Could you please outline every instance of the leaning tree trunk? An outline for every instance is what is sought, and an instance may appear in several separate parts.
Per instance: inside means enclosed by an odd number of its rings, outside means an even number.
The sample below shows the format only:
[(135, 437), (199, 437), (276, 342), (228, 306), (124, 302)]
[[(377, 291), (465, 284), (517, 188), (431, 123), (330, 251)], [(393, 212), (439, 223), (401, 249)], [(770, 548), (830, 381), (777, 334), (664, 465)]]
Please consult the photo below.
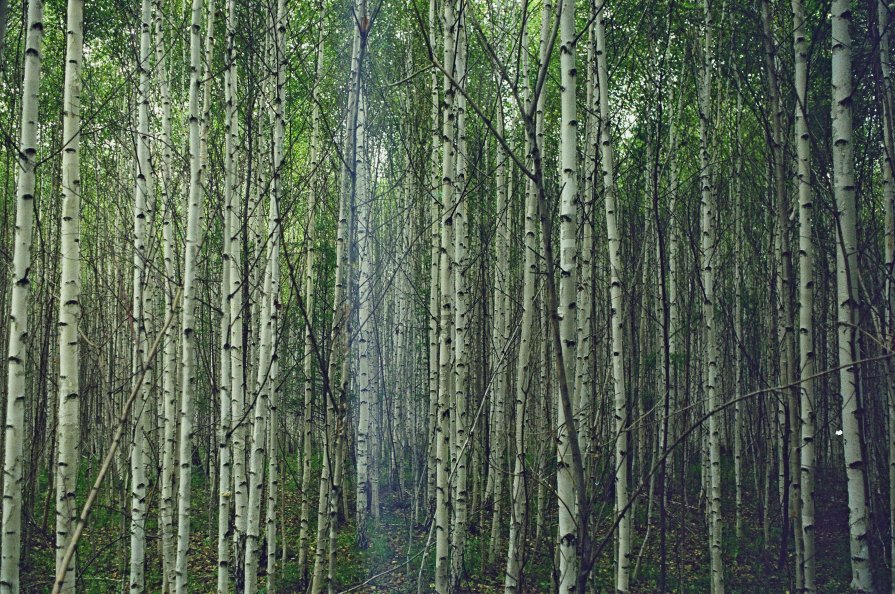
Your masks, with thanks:
[(861, 446), (862, 436), (861, 425), (862, 409), (860, 403), (858, 366), (856, 366), (858, 341), (856, 328), (858, 304), (857, 212), (856, 208), (852, 118), (852, 80), (850, 23), (852, 16), (850, 0), (833, 0), (832, 7), (832, 94), (833, 187), (836, 204), (836, 227), (838, 327), (838, 349), (840, 388), (842, 399), (842, 421), (844, 456), (848, 488), (849, 516), (849, 529), (853, 591), (868, 592), (873, 590), (868, 541), (868, 512), (865, 488), (865, 468)]
[(38, 147), (38, 115), (43, 33), (43, 0), (29, 0), (27, 17), (28, 21), (24, 65), (21, 124), (18, 158), (19, 164), (16, 194), (16, 216), (13, 260), (12, 265), (8, 355), (7, 362), (7, 405), (4, 444), (2, 520), (2, 534), (0, 538), (0, 591), (4, 594), (18, 594), (20, 589), (19, 568), (22, 527), (22, 506), (23, 460), (25, 417), (26, 365), (28, 358), (30, 273), (35, 184), (35, 170)]
[(62, 153), (62, 205), (60, 234), (61, 240), (61, 278), (59, 308), (59, 398), (57, 411), (56, 500), (56, 575), (64, 572), (70, 578), (62, 584), (61, 592), (75, 592), (76, 556), (72, 555), (67, 568), (61, 568), (78, 516), (76, 497), (77, 479), (79, 464), (80, 417), (79, 370), (80, 274), (80, 128), (81, 64), (83, 53), (83, 0), (68, 0), (67, 9), (66, 42), (63, 108), (63, 143), (66, 148)]

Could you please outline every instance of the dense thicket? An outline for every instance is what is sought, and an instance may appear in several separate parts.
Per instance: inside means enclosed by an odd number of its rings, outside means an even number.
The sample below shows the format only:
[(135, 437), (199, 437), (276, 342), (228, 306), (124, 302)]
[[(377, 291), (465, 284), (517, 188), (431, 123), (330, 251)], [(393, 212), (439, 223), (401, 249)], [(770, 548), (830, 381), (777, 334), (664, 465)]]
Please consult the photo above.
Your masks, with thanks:
[(895, 84), (890, 46), (895, 10), (883, 0), (700, 2), (605, 0), (145, 0), (127, 3), (0, 0), (0, 264), (4, 268), (0, 330), (8, 339), (7, 364), (0, 369), (1, 460), (0, 593), (93, 591), (495, 591), (874, 591), (895, 590)]

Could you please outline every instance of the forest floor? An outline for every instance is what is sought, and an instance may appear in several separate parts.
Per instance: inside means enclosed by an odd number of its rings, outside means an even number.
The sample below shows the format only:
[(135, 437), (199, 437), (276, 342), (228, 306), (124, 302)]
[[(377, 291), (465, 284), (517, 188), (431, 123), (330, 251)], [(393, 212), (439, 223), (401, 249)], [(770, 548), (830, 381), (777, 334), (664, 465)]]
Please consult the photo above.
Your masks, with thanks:
[[(409, 505), (384, 487), (382, 510), (378, 524), (370, 526), (368, 549), (357, 549), (354, 523), (343, 524), (337, 538), (336, 592), (413, 594), (420, 578), (421, 592), (432, 591), (434, 540), (427, 549), (425, 569), (420, 575), (420, 561), (430, 532), (423, 516), (414, 522)], [(769, 536), (772, 546), (765, 546), (760, 505), (748, 490), (744, 498), (743, 539), (737, 541), (732, 521), (725, 525), (724, 546), (726, 583), (730, 592), (786, 592), (791, 590), (793, 561), (790, 550), (785, 569), (778, 569), (779, 517), (772, 514)], [(79, 550), (79, 591), (100, 594), (127, 590), (128, 547), (127, 524), (119, 509), (108, 501), (95, 509)], [(702, 509), (694, 492), (686, 504), (674, 493), (667, 509), (667, 591), (695, 593), (709, 590), (708, 554)], [(846, 592), (850, 578), (845, 478), (833, 473), (819, 476), (817, 494), (817, 579), (820, 592)], [(189, 571), (191, 592), (213, 592), (216, 581), (216, 519), (201, 477), (194, 484), (192, 546)], [(479, 525), (485, 515), (470, 509), (470, 530), (465, 549), (466, 575), (462, 583), (463, 592), (482, 593), (502, 592), (504, 542), (493, 563), (489, 562), (488, 539), (491, 517), (485, 518), (486, 526)], [(22, 593), (50, 592), (54, 554), (51, 513), (49, 522), (37, 514), (27, 520), (31, 528), (24, 566)], [(645, 546), (646, 502), (635, 508), (632, 593), (658, 592), (660, 537), (656, 512)], [(284, 519), (278, 539), (280, 547), (286, 544), (285, 561), (280, 564), (278, 592), (304, 592), (304, 582), (297, 565), (299, 492), (289, 480), (282, 490)], [(524, 592), (552, 592), (554, 557), (548, 533), (538, 544), (529, 539), (524, 551), (525, 576)], [(161, 576), (156, 517), (150, 516), (147, 532), (147, 592), (159, 592)], [(593, 592), (612, 591), (614, 576), (611, 539), (597, 558), (592, 574)], [(602, 540), (608, 529), (607, 517), (594, 528), (594, 542)], [(725, 498), (724, 518), (734, 518), (732, 498)], [(150, 501), (149, 509), (157, 509), (157, 502)], [(266, 580), (263, 576), (260, 583), (263, 593)]]

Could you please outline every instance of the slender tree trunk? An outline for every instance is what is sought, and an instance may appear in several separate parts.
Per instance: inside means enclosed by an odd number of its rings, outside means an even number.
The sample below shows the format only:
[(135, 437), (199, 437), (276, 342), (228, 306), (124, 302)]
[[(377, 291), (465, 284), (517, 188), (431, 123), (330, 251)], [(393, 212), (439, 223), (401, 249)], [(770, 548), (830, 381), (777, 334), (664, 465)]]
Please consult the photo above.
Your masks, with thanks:
[(375, 387), (371, 357), (373, 333), (371, 326), (373, 322), (371, 302), (374, 298), (372, 287), (372, 247), (370, 233), (370, 200), (368, 183), (369, 165), (367, 161), (366, 132), (366, 101), (361, 96), (358, 113), (356, 172), (356, 187), (359, 209), (357, 247), (360, 259), (360, 267), (358, 283), (359, 301), (359, 322), (357, 348), (358, 352), (358, 387), (357, 444), (356, 526), (358, 549), (368, 548), (368, 520), (371, 513), (372, 496), (370, 471), (377, 443), (372, 437), (374, 408), (372, 400)]
[(469, 323), (471, 316), (468, 286), (469, 200), (467, 193), (467, 159), (466, 114), (467, 103), (465, 94), (467, 71), (466, 4), (461, 1), (458, 5), (457, 20), (456, 79), (461, 87), (455, 96), (456, 116), (456, 151), (454, 185), (455, 206), (452, 219), (454, 247), (453, 273), (454, 293), (454, 336), (453, 340), (454, 352), (452, 414), (452, 462), (451, 471), (454, 498), (452, 502), (453, 520), (451, 530), (451, 591), (458, 591), (463, 571), (467, 524), (468, 493), (467, 458), (467, 419), (466, 404), (469, 379), (470, 348)]
[(235, 45), (235, 1), (228, 0), (226, 8), (226, 55), (227, 67), (224, 73), (224, 205), (225, 261), (221, 264), (227, 268), (225, 275), (226, 283), (224, 292), (226, 299), (226, 336), (222, 336), (222, 341), (226, 341), (229, 379), (229, 402), (221, 401), (220, 493), (219, 497), (217, 593), (222, 594), (229, 592), (230, 570), (232, 563), (230, 550), (231, 542), (237, 538), (230, 521), (231, 510), (239, 505), (235, 495), (244, 472), (244, 444), (241, 440), (242, 405), (244, 390), (243, 352), (242, 345), (243, 325), (241, 279), (242, 250), (240, 241), (236, 162), (239, 139), (239, 125), (236, 105), (237, 79)]
[(813, 199), (811, 185), (811, 169), (810, 140), (808, 128), (808, 97), (807, 93), (808, 75), (804, 9), (801, 0), (792, 0), (793, 20), (793, 40), (796, 102), (795, 109), (795, 143), (797, 154), (797, 184), (799, 204), (799, 313), (800, 393), (800, 473), (801, 515), (803, 558), (803, 587), (805, 592), (814, 592), (816, 588), (816, 570), (814, 491), (815, 459), (815, 388), (814, 384), (815, 364), (813, 315), (814, 301)]
[[(494, 513), (492, 518), (488, 557), (489, 563), (495, 559), (499, 545), (502, 522), (502, 489), (506, 446), (507, 421), (505, 396), (507, 388), (505, 363), (503, 354), (508, 346), (507, 341), (509, 279), (510, 269), (506, 264), (509, 260), (508, 238), (509, 239), (507, 202), (509, 197), (507, 177), (507, 157), (502, 147), (498, 147), (496, 168), (495, 239), (495, 251), (493, 275), (491, 373), (491, 441), (492, 445), (489, 466), (494, 466), (488, 475), (494, 474)], [(499, 105), (497, 117), (497, 134), (504, 135), (504, 111)]]
[[(450, 76), (445, 74), (443, 85), (442, 122), (442, 187), (441, 197), (442, 209), (439, 263), (440, 310), (439, 339), (439, 382), (437, 414), (435, 463), (437, 468), (436, 480), (435, 525), (436, 546), (435, 551), (435, 589), (438, 594), (447, 594), (450, 590), (450, 560), (449, 556), (451, 487), (450, 480), (450, 457), (451, 410), (450, 403), (453, 324), (455, 302), (452, 281), (453, 253), (454, 249), (453, 230), (455, 155), (454, 135), (456, 126), (455, 92)], [(454, 0), (444, 0), (443, 17), (443, 64), (449, 69), (455, 67), (455, 53), (458, 19), (455, 15)]]
[[(18, 157), (19, 167), (16, 183), (16, 213), (13, 260), (12, 265), (7, 372), (6, 413), (5, 417), (2, 516), (2, 530), (0, 536), (0, 594), (16, 594), (20, 591), (19, 564), (21, 551), (22, 521), (23, 450), (26, 439), (24, 432), (25, 426), (26, 364), (28, 360), (30, 274), (32, 265), (31, 255), (35, 189), (36, 183), (35, 169), (38, 150), (38, 115), (43, 33), (43, 0), (28, 0), (27, 30), (22, 89), (22, 107)], [(5, 18), (0, 37), (5, 38)], [(69, 591), (75, 590), (73, 578)]]
[(133, 428), (130, 458), (131, 481), (130, 570), (130, 592), (141, 592), (145, 589), (146, 506), (148, 459), (146, 434), (148, 430), (151, 390), (151, 384), (140, 375), (140, 369), (151, 367), (151, 361), (147, 359), (148, 339), (148, 317), (149, 301), (147, 292), (149, 239), (146, 223), (150, 216), (152, 179), (150, 162), (149, 115), (149, 87), (152, 52), (151, 41), (152, 12), (150, 0), (142, 0), (141, 7), (137, 150), (135, 178), (134, 210), (133, 283), (132, 310), (134, 345), (132, 368), (133, 378), (139, 378), (138, 396), (133, 408)]
[(195, 310), (197, 298), (196, 293), (196, 280), (201, 232), (203, 193), (200, 141), (201, 116), (199, 104), (200, 84), (204, 75), (201, 54), (201, 38), (202, 0), (192, 0), (190, 40), (189, 129), (190, 179), (187, 214), (182, 317), (182, 347), (181, 396), (179, 457), (178, 535), (176, 569), (176, 592), (180, 594), (188, 589), (187, 558), (190, 544), (191, 490), (193, 425), (193, 401), (197, 387)]
[[(576, 334), (576, 318), (577, 202), (577, 126), (575, 36), (575, 2), (571, 0), (560, 0), (559, 12), (560, 26), (561, 127), (560, 140), (560, 205), (559, 302), (556, 314), (560, 321), (564, 367), (559, 373), (564, 373), (567, 384), (573, 381), (575, 376)], [(557, 491), (559, 511), (558, 533), (559, 553), (559, 591), (564, 592), (576, 592), (579, 566), (578, 534), (579, 530), (578, 487), (574, 475), (570, 442), (572, 433), (568, 426), (574, 424), (574, 419), (566, 417), (566, 405), (560, 397), (557, 412)], [(572, 412), (577, 408), (574, 402), (570, 402)], [(550, 242), (553, 238), (545, 237), (544, 242)]]
[[(62, 196), (60, 238), (61, 278), (59, 308), (59, 391), (57, 433), (56, 478), (56, 574), (60, 572), (77, 518), (76, 487), (79, 464), (80, 419), (79, 360), (80, 286), (80, 204), (81, 188), (80, 165), (80, 130), (81, 64), (83, 53), (83, 0), (67, 0), (66, 57), (63, 106)], [(63, 583), (61, 592), (74, 592), (76, 558), (73, 554), (67, 570), (68, 579)]]
[[(163, 591), (173, 592), (176, 551), (176, 541), (174, 525), (175, 509), (174, 476), (175, 471), (176, 395), (176, 379), (177, 345), (174, 326), (169, 324), (165, 329), (162, 363), (162, 420), (163, 426), (162, 445), (161, 496), (159, 518), (162, 539)], [(164, 308), (167, 316), (172, 311), (177, 284), (175, 273), (174, 221), (176, 216), (174, 205), (172, 174), (173, 147), (171, 101), (164, 40), (163, 13), (161, 0), (155, 0), (155, 47), (156, 69), (162, 108), (162, 125), (159, 137), (161, 152), (161, 168), (160, 185), (163, 214), (162, 229), (164, 283)]]
[(630, 535), (630, 514), (625, 514), (628, 504), (628, 492), (629, 470), (627, 446), (628, 407), (624, 368), (624, 333), (623, 298), (620, 275), (623, 268), (620, 255), (621, 241), (618, 226), (617, 187), (615, 177), (615, 160), (611, 134), (612, 126), (609, 101), (605, 32), (605, 3), (601, 3), (595, 25), (597, 67), (599, 94), (601, 162), (603, 180), (610, 273), (610, 301), (612, 369), (614, 402), (615, 434), (615, 505), (617, 514), (623, 514), (617, 523), (618, 537), (616, 591), (625, 592), (629, 589), (629, 572), (631, 548)]
[(331, 349), (327, 374), (327, 425), (323, 447), (323, 474), (327, 481), (321, 479), (320, 498), (318, 509), (318, 522), (317, 551), (311, 592), (315, 594), (323, 589), (324, 535), (329, 534), (327, 588), (332, 590), (335, 558), (335, 538), (338, 518), (337, 509), (340, 492), (342, 467), (340, 446), (343, 441), (344, 405), (349, 379), (351, 322), (349, 302), (350, 288), (349, 259), (352, 227), (349, 220), (353, 203), (357, 124), (363, 60), (369, 23), (364, 0), (358, 0), (355, 10), (356, 24), (352, 54), (347, 116), (343, 147), (343, 160), (336, 245), (336, 265), (332, 312)]
[[(439, 266), (441, 205), (437, 189), (441, 182), (441, 166), (440, 159), (441, 141), (439, 133), (433, 132), (430, 151), (431, 167), (430, 185), (433, 188), (429, 211), (429, 250), (430, 254), (428, 336), (429, 345), (428, 394), (427, 463), (427, 503), (431, 504), (435, 501), (437, 468), (436, 457), (436, 431), (438, 410), (439, 372), (439, 325), (440, 317)], [(431, 124), (433, 131), (438, 131), (441, 118), (438, 74), (437, 70), (432, 69), (430, 82)], [(437, 0), (429, 0), (429, 43), (433, 52), (437, 52)]]
[(854, 163), (852, 122), (851, 7), (850, 0), (832, 0), (832, 94), (833, 186), (836, 203), (837, 298), (838, 304), (838, 349), (840, 388), (842, 399), (842, 419), (844, 454), (848, 487), (850, 548), (852, 571), (852, 590), (868, 593), (874, 589), (868, 547), (868, 513), (865, 489), (865, 468), (861, 446), (862, 438), (861, 424), (862, 410), (859, 391), (859, 369), (853, 362), (858, 358), (856, 332), (858, 300), (857, 215), (855, 199)]
[(714, 268), (716, 260), (716, 220), (715, 189), (713, 185), (709, 138), (711, 127), (713, 48), (712, 34), (714, 25), (709, 0), (704, 0), (704, 51), (699, 93), (700, 144), (701, 228), (703, 315), (705, 322), (705, 369), (706, 408), (708, 415), (708, 485), (707, 500), (709, 527), (709, 543), (711, 563), (711, 588), (713, 594), (724, 594), (724, 581), (722, 555), (721, 476), (720, 443), (720, 418), (716, 412), (718, 396), (717, 375), (718, 341), (715, 320)]
[[(516, 368), (515, 401), (515, 426), (514, 430), (515, 450), (511, 502), (511, 515), (507, 553), (507, 565), (504, 584), (504, 594), (514, 594), (522, 591), (523, 578), (522, 573), (522, 534), (527, 511), (525, 422), (527, 405), (535, 387), (532, 350), (534, 321), (537, 310), (536, 290), (539, 277), (537, 234), (538, 224), (537, 188), (533, 180), (528, 180), (525, 195), (524, 243), (522, 317), (518, 358)], [(543, 2), (540, 35), (539, 69), (546, 60), (552, 8), (549, 2)], [(537, 97), (535, 142), (539, 141), (542, 135), (545, 94), (541, 92)], [(523, 73), (524, 97), (530, 112), (533, 99), (527, 64), (527, 52), (523, 52)], [(531, 135), (526, 135), (527, 162), (533, 162), (533, 152), (540, 149), (532, 145)], [(527, 33), (522, 31), (523, 47), (527, 47)]]
[(314, 375), (318, 360), (313, 346), (314, 342), (313, 329), (315, 302), (316, 229), (316, 215), (318, 204), (322, 202), (323, 185), (319, 180), (324, 162), (321, 144), (321, 111), (319, 91), (323, 76), (325, 3), (320, 0), (317, 6), (320, 12), (315, 81), (312, 95), (313, 107), (313, 118), (311, 144), (311, 169), (313, 176), (312, 188), (309, 198), (306, 237), (307, 252), (305, 265), (304, 294), (304, 307), (306, 316), (303, 357), (304, 389), (302, 443), (301, 455), (302, 465), (301, 492), (301, 508), (299, 542), (299, 573), (303, 580), (307, 580), (307, 566), (310, 496), (312, 487), (311, 468), (313, 440), (313, 426), (312, 421), (314, 386)]
[(268, 438), (266, 531), (267, 551), (267, 593), (274, 594), (276, 589), (277, 567), (276, 563), (277, 553), (276, 513), (279, 483), (278, 407), (280, 387), (279, 368), (279, 345), (280, 277), (279, 260), (280, 238), (282, 234), (280, 215), (280, 201), (283, 191), (283, 178), (285, 131), (284, 109), (285, 103), (285, 70), (288, 66), (285, 53), (286, 33), (286, 11), (285, 0), (278, 0), (276, 17), (272, 23), (274, 31), (275, 87), (273, 117), (273, 148), (271, 210), (270, 217), (274, 220), (268, 242), (270, 254), (269, 324), (271, 336), (270, 340), (269, 409)]

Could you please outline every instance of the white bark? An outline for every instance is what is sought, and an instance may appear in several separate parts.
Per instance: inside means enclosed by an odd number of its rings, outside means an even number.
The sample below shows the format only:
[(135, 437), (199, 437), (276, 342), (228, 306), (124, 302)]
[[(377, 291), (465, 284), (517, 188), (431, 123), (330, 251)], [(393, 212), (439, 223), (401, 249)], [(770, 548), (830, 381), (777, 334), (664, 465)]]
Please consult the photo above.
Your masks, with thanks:
[(19, 563), (21, 548), (23, 462), (23, 453), (25, 438), (25, 411), (27, 344), (29, 333), (29, 309), (31, 256), (35, 185), (35, 169), (38, 147), (38, 115), (43, 33), (43, 0), (28, 0), (27, 29), (22, 90), (22, 109), (18, 157), (19, 167), (16, 183), (16, 215), (12, 269), (7, 368), (6, 417), (4, 436), (2, 527), (0, 531), (0, 594), (19, 594)]
[(320, 12), (315, 81), (312, 97), (313, 105), (313, 127), (311, 139), (311, 170), (314, 175), (309, 199), (306, 236), (307, 253), (306, 257), (303, 304), (306, 320), (304, 331), (303, 364), (304, 382), (303, 389), (302, 446), (301, 453), (302, 467), (300, 533), (299, 538), (299, 575), (306, 579), (307, 573), (307, 564), (311, 482), (312, 433), (313, 429), (312, 419), (315, 370), (318, 366), (318, 354), (314, 349), (314, 331), (312, 325), (314, 319), (316, 244), (316, 213), (323, 185), (319, 180), (320, 169), (323, 162), (323, 153), (321, 145), (321, 118), (320, 99), (317, 92), (322, 79), (324, 63), (324, 11), (325, 3), (321, 0), (317, 6)]
[[(325, 586), (331, 589), (335, 559), (335, 545), (337, 508), (342, 477), (341, 450), (343, 426), (343, 404), (348, 385), (350, 365), (349, 347), (350, 341), (349, 272), (350, 232), (349, 216), (353, 203), (353, 182), (351, 172), (354, 166), (361, 70), (366, 33), (355, 27), (349, 83), (348, 107), (343, 142), (343, 165), (341, 173), (339, 209), (336, 244), (336, 265), (332, 312), (331, 349), (327, 372), (329, 392), (326, 396), (326, 426), (323, 447), (323, 465), (318, 506), (317, 546), (311, 592), (315, 594)], [(359, 0), (355, 8), (357, 24), (368, 26), (365, 0)], [(325, 585), (323, 579), (324, 561), (328, 567)], [(330, 541), (324, 543), (327, 533)]]
[[(163, 582), (164, 592), (173, 591), (176, 550), (176, 540), (174, 527), (175, 507), (174, 479), (175, 467), (175, 437), (177, 421), (175, 414), (177, 397), (176, 382), (177, 345), (174, 326), (170, 324), (165, 327), (162, 360), (162, 445), (161, 495), (159, 519), (162, 536)], [(163, 16), (161, 0), (154, 0), (156, 71), (162, 108), (162, 125), (159, 135), (159, 143), (161, 151), (161, 168), (160, 185), (163, 213), (162, 227), (163, 243), (163, 268), (165, 277), (164, 304), (166, 315), (170, 315), (174, 306), (174, 297), (177, 287), (174, 262), (176, 255), (174, 240), (174, 222), (176, 215), (173, 199), (173, 190), (171, 170), (173, 157), (172, 134), (172, 113), (164, 37)]]
[(467, 286), (468, 250), (469, 239), (467, 182), (466, 99), (463, 91), (466, 87), (467, 42), (465, 16), (466, 6), (461, 1), (457, 15), (456, 79), (460, 87), (455, 96), (457, 137), (456, 148), (454, 186), (455, 206), (452, 220), (454, 245), (453, 286), (455, 303), (453, 308), (454, 322), (454, 349), (452, 415), (452, 464), (451, 469), (454, 500), (452, 501), (453, 521), (451, 529), (451, 586), (453, 591), (458, 590), (463, 570), (464, 553), (467, 527), (468, 483), (466, 459), (467, 421), (466, 405), (469, 374), (469, 298)]
[(244, 255), (243, 250), (243, 208), (237, 158), (240, 148), (240, 132), (237, 102), (238, 78), (236, 40), (236, 8), (234, 0), (227, 0), (227, 69), (225, 73), (225, 123), (229, 143), (225, 142), (225, 191), (230, 193), (229, 200), (225, 195), (225, 203), (229, 204), (229, 215), (231, 219), (229, 308), (230, 314), (231, 430), (232, 443), (231, 448), (233, 488), (231, 503), (234, 510), (234, 525), (231, 531), (236, 558), (229, 561), (230, 565), (240, 562), (244, 543), (248, 492), (246, 485), (246, 441), (247, 433), (245, 422), (246, 380), (244, 330), (246, 302), (243, 280)]
[(797, 154), (797, 181), (799, 209), (799, 341), (801, 390), (799, 418), (801, 426), (800, 463), (801, 522), (803, 549), (803, 590), (813, 593), (816, 589), (815, 575), (816, 555), (814, 540), (815, 527), (814, 496), (815, 452), (814, 438), (815, 434), (814, 383), (815, 366), (813, 313), (814, 305), (814, 292), (813, 199), (811, 185), (810, 139), (808, 130), (807, 89), (807, 47), (804, 23), (804, 9), (801, 0), (792, 0), (793, 20), (793, 41), (796, 103), (795, 110), (795, 142)]
[(358, 206), (357, 237), (357, 248), (360, 260), (360, 268), (358, 280), (359, 306), (359, 323), (357, 344), (358, 358), (357, 388), (358, 392), (357, 437), (356, 526), (357, 548), (366, 549), (368, 545), (368, 520), (371, 512), (372, 496), (371, 490), (370, 461), (375, 455), (376, 442), (372, 438), (372, 394), (375, 389), (371, 359), (372, 321), (372, 248), (370, 236), (370, 212), (368, 180), (369, 170), (367, 154), (365, 127), (366, 123), (366, 101), (361, 97), (358, 111), (356, 157), (356, 191)]
[(201, 117), (199, 106), (200, 84), (204, 75), (201, 54), (201, 38), (202, 0), (192, 0), (190, 38), (189, 135), (190, 169), (190, 180), (187, 213), (182, 316), (182, 346), (181, 397), (179, 453), (178, 539), (175, 573), (175, 590), (179, 594), (187, 590), (187, 560), (190, 536), (193, 417), (193, 401), (197, 387), (195, 310), (197, 298), (195, 285), (198, 266), (199, 245), (201, 241), (201, 227), (203, 196), (200, 137)]
[(715, 220), (716, 216), (715, 191), (713, 186), (709, 136), (712, 124), (711, 119), (712, 101), (711, 97), (713, 48), (712, 33), (714, 25), (708, 0), (704, 0), (704, 39), (702, 72), (699, 78), (699, 111), (700, 129), (701, 245), (704, 329), (705, 333), (705, 371), (706, 411), (709, 415), (707, 443), (708, 454), (707, 497), (712, 594), (724, 594), (724, 581), (721, 551), (722, 541), (720, 435), (720, 420), (715, 412), (718, 397), (717, 374), (718, 359), (717, 331), (715, 324), (714, 272), (716, 244)]
[(228, 66), (224, 73), (225, 144), (224, 149), (224, 255), (222, 281), (222, 299), (226, 301), (221, 322), (222, 340), (227, 345), (226, 362), (222, 361), (222, 374), (225, 366), (228, 379), (229, 394), (221, 394), (221, 420), (219, 436), (219, 480), (217, 566), (217, 594), (229, 593), (229, 572), (231, 564), (230, 545), (235, 536), (230, 521), (230, 516), (237, 479), (237, 466), (245, 450), (238, 448), (236, 424), (240, 422), (241, 404), (244, 382), (242, 363), (242, 320), (241, 303), (239, 222), (236, 186), (236, 153), (239, 140), (239, 130), (235, 103), (236, 99), (235, 32), (235, 2), (228, 0), (226, 20), (226, 55)]
[[(559, 8), (560, 30), (560, 79), (561, 83), (560, 182), (561, 189), (559, 213), (560, 222), (559, 279), (559, 294), (556, 314), (560, 321), (564, 367), (560, 372), (565, 374), (567, 385), (574, 386), (576, 351), (576, 319), (577, 199), (577, 131), (575, 29), (575, 0), (561, 0)], [(569, 426), (575, 420), (566, 418), (566, 408), (562, 397), (557, 397), (557, 494), (558, 500), (559, 592), (576, 592), (579, 567), (578, 557), (579, 511), (577, 503), (578, 496), (573, 468)], [(572, 412), (576, 409), (573, 395)], [(548, 236), (544, 241), (553, 241)]]
[(147, 359), (148, 339), (148, 311), (147, 278), (149, 269), (147, 220), (150, 213), (152, 180), (149, 156), (149, 69), (152, 65), (151, 29), (152, 23), (151, 1), (141, 0), (138, 122), (134, 204), (133, 289), (132, 313), (134, 328), (134, 346), (132, 366), (133, 378), (139, 378), (138, 396), (134, 404), (133, 415), (133, 429), (130, 459), (131, 480), (130, 559), (130, 592), (142, 592), (145, 587), (144, 581), (146, 534), (145, 530), (148, 459), (146, 436), (150, 410), (151, 382), (144, 379), (140, 374), (142, 367), (151, 367), (151, 360)]
[(266, 240), (267, 249), (263, 288), (260, 295), (261, 307), (258, 362), (254, 394), (254, 422), (252, 426), (252, 434), (249, 479), (248, 515), (246, 533), (245, 572), (245, 593), (252, 594), (257, 591), (257, 578), (260, 555), (261, 517), (266, 456), (274, 454), (266, 450), (271, 388), (276, 378), (272, 376), (274, 357), (273, 347), (277, 318), (276, 308), (278, 301), (274, 288), (279, 288), (279, 283), (274, 281), (274, 275), (279, 273), (278, 263), (279, 255), (279, 237), (278, 180), (275, 180), (270, 202)]
[[(530, 178), (526, 184), (524, 234), (523, 241), (524, 247), (522, 315), (518, 356), (515, 372), (516, 376), (514, 405), (515, 411), (514, 441), (515, 445), (511, 499), (511, 510), (504, 589), (505, 594), (515, 594), (521, 590), (522, 548), (522, 536), (528, 500), (526, 493), (526, 461), (525, 426), (527, 405), (535, 390), (532, 349), (533, 343), (532, 333), (537, 307), (536, 294), (540, 271), (538, 260), (538, 243), (537, 239), (538, 215), (537, 187)], [(541, 16), (539, 66), (546, 61), (546, 55), (552, 7), (549, 2), (544, 2)], [(527, 50), (522, 55), (523, 86), (524, 98), (528, 108), (533, 100), (528, 69)], [(543, 105), (546, 97), (542, 91), (537, 97), (535, 142), (542, 136), (538, 131), (543, 128)], [(526, 135), (527, 161), (532, 161), (533, 146), (530, 137)], [(522, 31), (522, 47), (527, 49), (527, 32)]]
[(622, 268), (620, 249), (621, 239), (618, 226), (617, 186), (615, 176), (615, 158), (611, 135), (612, 125), (609, 100), (605, 32), (605, 3), (601, 3), (595, 25), (597, 68), (599, 95), (601, 163), (602, 168), (610, 274), (610, 304), (611, 352), (614, 403), (615, 467), (616, 514), (621, 515), (617, 525), (618, 535), (616, 578), (616, 591), (624, 592), (628, 591), (631, 548), (630, 535), (630, 513), (625, 513), (629, 498), (628, 488), (627, 415), (627, 396), (623, 363), (625, 319), (622, 312), (623, 298), (620, 275)]
[(838, 349), (840, 389), (842, 400), (842, 436), (848, 488), (850, 545), (852, 572), (852, 590), (870, 593), (873, 589), (873, 584), (868, 545), (868, 513), (865, 489), (865, 469), (861, 449), (861, 414), (858, 367), (853, 364), (857, 357), (856, 329), (858, 300), (857, 215), (855, 200), (854, 159), (852, 140), (852, 66), (850, 22), (852, 17), (850, 0), (832, 0), (832, 98), (833, 186), (836, 205), (837, 298), (838, 308)]
[[(451, 427), (450, 408), (452, 332), (454, 300), (452, 273), (454, 244), (453, 237), (453, 225), (455, 158), (454, 132), (456, 115), (454, 101), (456, 92), (449, 76), (445, 74), (443, 84), (442, 123), (442, 171), (441, 198), (442, 208), (439, 262), (440, 313), (439, 336), (439, 382), (437, 414), (435, 463), (437, 468), (436, 477), (435, 530), (436, 543), (435, 554), (435, 589), (438, 594), (447, 594), (450, 589), (450, 558), (449, 543), (450, 520), (449, 507), (451, 495), (450, 472), (450, 439)], [(453, 0), (445, 0), (443, 11), (443, 64), (450, 69), (454, 64), (457, 19), (455, 15)]]
[(267, 593), (272, 594), (276, 591), (277, 553), (276, 510), (278, 499), (279, 476), (278, 437), (279, 365), (278, 352), (280, 294), (279, 248), (281, 235), (279, 207), (283, 190), (282, 173), (284, 162), (285, 123), (284, 118), (285, 96), (285, 71), (288, 65), (285, 53), (286, 19), (286, 9), (285, 0), (278, 0), (276, 18), (273, 24), (274, 31), (275, 87), (273, 118), (273, 146), (271, 218), (276, 217), (275, 225), (268, 240), (270, 253), (270, 311), (271, 339), (270, 350), (269, 398), (267, 494), (266, 524), (265, 528), (267, 547)]
[[(63, 141), (65, 148), (62, 153), (62, 205), (60, 234), (61, 238), (61, 277), (59, 311), (59, 387), (56, 470), (56, 574), (60, 573), (61, 565), (77, 519), (76, 486), (79, 464), (80, 416), (79, 369), (80, 272), (80, 127), (81, 64), (83, 53), (83, 0), (68, 0), (67, 7), (66, 42), (63, 108)], [(69, 578), (62, 586), (61, 592), (74, 592), (76, 556), (72, 556), (66, 574)]]
[[(441, 182), (440, 152), (441, 148), (440, 136), (436, 131), (432, 136), (430, 158), (432, 162), (430, 184), (433, 189), (429, 210), (429, 251), (430, 255), (429, 274), (428, 357), (428, 397), (427, 458), (427, 503), (434, 503), (436, 488), (436, 434), (439, 381), (439, 303), (439, 264), (441, 205), (437, 189)], [(431, 124), (433, 130), (438, 131), (441, 118), (438, 73), (433, 67), (430, 82)], [(437, 52), (437, 17), (436, 0), (429, 0), (429, 43), (433, 52)]]

